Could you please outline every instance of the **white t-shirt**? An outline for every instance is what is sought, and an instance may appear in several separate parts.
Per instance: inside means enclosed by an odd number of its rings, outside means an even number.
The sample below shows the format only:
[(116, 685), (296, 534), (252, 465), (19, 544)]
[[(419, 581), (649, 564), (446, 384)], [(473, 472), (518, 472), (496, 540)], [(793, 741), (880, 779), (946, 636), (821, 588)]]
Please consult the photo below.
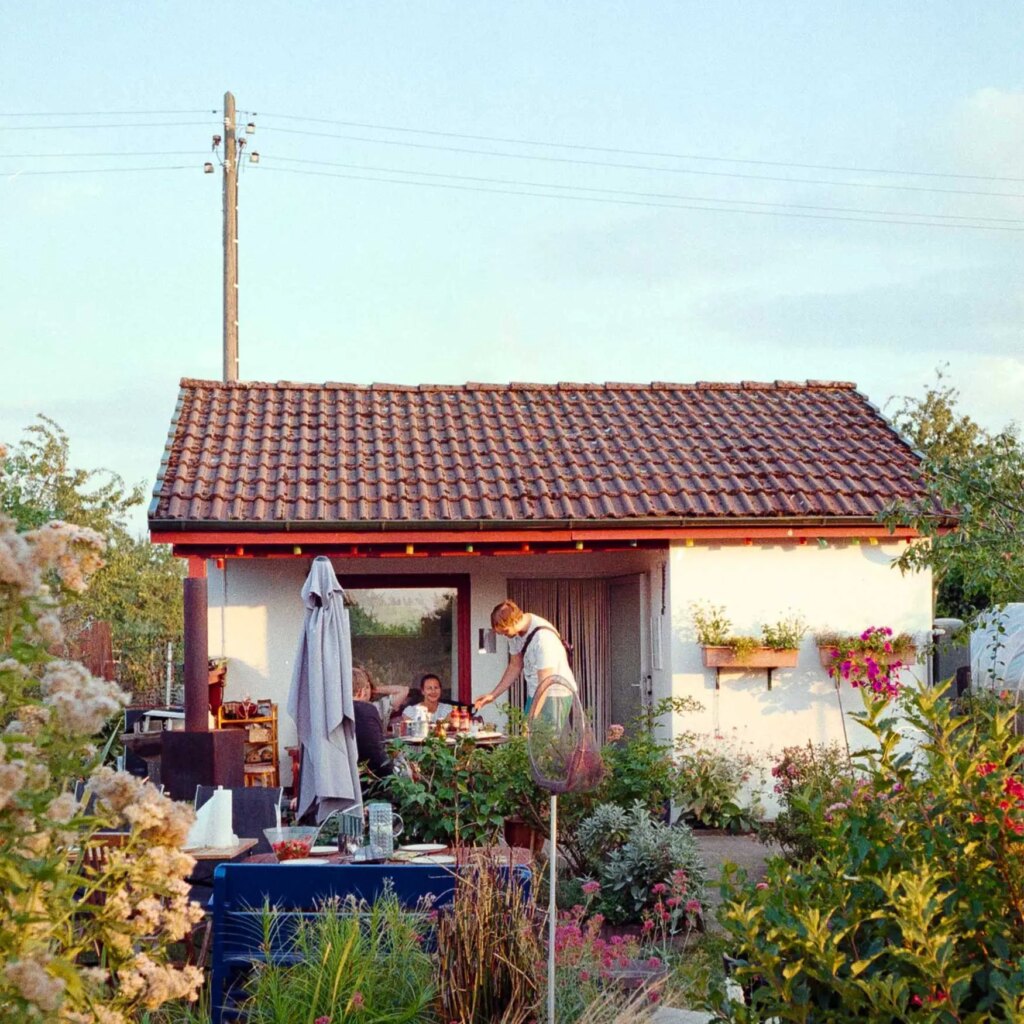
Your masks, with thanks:
[[(443, 701), (438, 704), (436, 712), (428, 718), (431, 723), (440, 721), (448, 718), (453, 710), (454, 706)], [(424, 704), (418, 705), (410, 705), (403, 710), (403, 717), (410, 719), (418, 715), (422, 711), (414, 711), (413, 708), (427, 710)]]
[(539, 627), (549, 627), (538, 629), (525, 651), (523, 673), (526, 683), (528, 697), (533, 698), (538, 687), (538, 674), (541, 669), (548, 669), (565, 680), (575, 692), (577, 688), (576, 680), (569, 665), (565, 649), (561, 639), (550, 622), (538, 615), (526, 613), (527, 627), (522, 633), (508, 638), (510, 654), (515, 655), (521, 653), (531, 632)]

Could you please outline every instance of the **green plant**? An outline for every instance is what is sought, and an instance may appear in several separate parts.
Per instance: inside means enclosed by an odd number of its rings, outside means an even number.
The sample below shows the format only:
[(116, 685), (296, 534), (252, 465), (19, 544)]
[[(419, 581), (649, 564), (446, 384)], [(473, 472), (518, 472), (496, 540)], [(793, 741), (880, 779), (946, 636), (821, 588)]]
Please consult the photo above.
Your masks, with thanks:
[[(46, 650), (60, 638), (59, 608), (45, 579), (59, 578), (61, 590), (84, 591), (91, 574), (102, 564), (103, 538), (93, 530), (53, 522), (21, 535), (15, 532), (12, 521), (0, 515), (0, 891), (0, 1010), (9, 1020), (102, 1020), (114, 1022), (177, 998), (195, 999), (203, 975), (196, 967), (176, 967), (169, 962), (169, 945), (180, 940), (203, 913), (189, 901), (186, 877), (195, 861), (181, 850), (193, 818), (191, 809), (164, 796), (149, 784), (101, 765), (105, 753), (96, 741), (129, 698), (114, 684), (91, 676), (83, 666), (51, 657)], [(105, 861), (86, 864), (86, 849), (98, 845), (96, 832), (124, 825), (122, 846), (109, 848)], [(84, 776), (96, 803), (88, 813), (71, 792), (71, 781)]]
[(469, 872), (460, 873), (452, 906), (439, 911), (436, 927), (437, 951), (437, 1004), (440, 1020), (469, 1024), (520, 1024), (534, 1017), (540, 989), (537, 974), (545, 955), (532, 920), (532, 907), (521, 885), (509, 876), (510, 870), (482, 863)]
[(774, 781), (773, 790), (780, 797), (781, 809), (774, 820), (762, 824), (758, 829), (758, 837), (763, 843), (779, 845), (785, 856), (794, 861), (808, 861), (818, 853), (824, 832), (829, 828), (828, 816), (830, 807), (842, 802), (852, 791), (855, 779), (853, 768), (845, 750), (836, 743), (815, 745), (809, 742), (805, 745), (785, 747), (769, 771)]
[(807, 625), (804, 619), (796, 614), (790, 614), (773, 623), (762, 625), (762, 637), (764, 645), (777, 650), (798, 648), (804, 635), (807, 631)]
[(690, 605), (691, 617), (695, 628), (698, 643), (707, 646), (723, 646), (728, 644), (730, 633), (732, 627), (731, 622), (726, 615), (724, 606), (713, 605), (707, 602), (694, 602)]
[[(584, 849), (585, 861), (593, 867), (601, 888), (601, 896), (597, 905), (609, 922), (640, 922), (643, 911), (652, 909), (658, 898), (655, 886), (669, 886), (676, 871), (685, 872), (690, 899), (694, 901), (698, 911), (704, 900), (705, 873), (702, 858), (689, 828), (682, 824), (672, 827), (654, 819), (639, 800), (629, 811), (625, 826), (626, 838), (611, 845), (584, 821), (580, 828), (592, 838), (593, 845)], [(594, 812), (602, 822), (619, 817), (598, 807)]]
[[(256, 1024), (356, 1024), (410, 1024), (424, 1020), (435, 996), (433, 962), (423, 947), (425, 916), (404, 910), (393, 892), (386, 892), (371, 905), (353, 898), (328, 901), (313, 915), (302, 916), (289, 924), (295, 927), (285, 958), (270, 956), (256, 967), (240, 1011), (243, 1019)], [(284, 920), (276, 910), (264, 907), (261, 920), (269, 954), (272, 935), (278, 945)]]
[[(759, 790), (763, 782), (763, 771), (754, 755), (735, 740), (716, 734), (712, 736), (690, 734), (677, 740), (674, 799), (681, 812), (682, 820), (695, 827), (724, 829), (733, 832), (753, 831), (760, 808)], [(748, 801), (740, 800), (745, 791), (750, 794)]]
[(383, 789), (403, 819), (410, 840), (451, 844), (490, 845), (496, 842), (505, 818), (506, 788), (493, 785), (494, 752), (480, 749), (467, 737), (450, 747), (442, 740), (428, 738), (418, 750), (405, 750), (409, 760), (415, 765), (416, 778), (396, 774), (381, 780)]
[(1021, 1020), (1024, 1008), (1024, 740), (1012, 732), (1013, 705), (979, 706), (969, 719), (954, 712), (938, 692), (908, 687), (900, 698), (900, 717), (888, 703), (862, 692), (865, 710), (855, 716), (872, 735), (876, 745), (855, 755), (863, 779), (841, 806), (833, 807), (815, 859), (794, 865), (777, 858), (769, 863), (766, 881), (755, 888), (736, 875), (724, 883), (725, 902), (718, 915), (741, 961), (736, 976), (752, 986), (752, 1007), (718, 1006), (728, 1019), (883, 1024), (896, 1020), (983, 1022)]

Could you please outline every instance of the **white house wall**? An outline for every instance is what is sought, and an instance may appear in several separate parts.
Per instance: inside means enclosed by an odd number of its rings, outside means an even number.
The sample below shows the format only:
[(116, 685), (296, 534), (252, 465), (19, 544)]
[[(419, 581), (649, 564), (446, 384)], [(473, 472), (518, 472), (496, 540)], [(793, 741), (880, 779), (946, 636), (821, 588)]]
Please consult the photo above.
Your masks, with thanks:
[[(672, 728), (722, 736), (767, 758), (788, 745), (843, 741), (842, 722), (835, 687), (822, 666), (812, 633), (824, 630), (859, 632), (869, 626), (887, 626), (925, 638), (932, 626), (932, 593), (930, 573), (903, 575), (891, 564), (903, 549), (902, 543), (856, 544), (837, 542), (823, 549), (813, 542), (806, 545), (672, 545), (669, 560), (670, 615), (663, 620), (663, 641), (670, 647), (671, 679), (662, 676), (654, 697), (691, 696), (705, 705), (702, 713), (675, 718)], [(767, 688), (765, 670), (722, 673), (720, 690), (715, 691), (715, 670), (704, 669), (691, 618), (691, 603), (702, 601), (724, 606), (736, 634), (759, 634), (761, 626), (795, 612), (809, 624), (796, 668), (775, 670), (771, 692)], [(845, 711), (861, 708), (861, 695), (847, 683), (840, 690)], [(865, 731), (847, 719), (851, 747), (868, 739)], [(927, 679), (924, 663), (912, 667), (915, 676)]]
[[(236, 700), (246, 696), (270, 699), (278, 703), (282, 777), (284, 784), (290, 783), (290, 763), (283, 750), (296, 742), (295, 726), (285, 709), (303, 617), (300, 592), (312, 562), (308, 557), (289, 559), (228, 559), (223, 570), (208, 562), (209, 648), (211, 657), (228, 657), (228, 672), (225, 700)], [(449, 557), (380, 560), (335, 558), (332, 563), (343, 587), (347, 575), (470, 574), (470, 647), (472, 694), (478, 696), (496, 685), (507, 662), (507, 644), (499, 638), (497, 654), (479, 654), (477, 647), (478, 628), (489, 628), (491, 608), (506, 597), (508, 578), (610, 577), (644, 573), (660, 588), (661, 570), (668, 552), (638, 549), (634, 551), (556, 555)], [(668, 688), (670, 676), (667, 665), (653, 673), (655, 690)], [(492, 706), (483, 713), (494, 722), (503, 721), (500, 709)]]

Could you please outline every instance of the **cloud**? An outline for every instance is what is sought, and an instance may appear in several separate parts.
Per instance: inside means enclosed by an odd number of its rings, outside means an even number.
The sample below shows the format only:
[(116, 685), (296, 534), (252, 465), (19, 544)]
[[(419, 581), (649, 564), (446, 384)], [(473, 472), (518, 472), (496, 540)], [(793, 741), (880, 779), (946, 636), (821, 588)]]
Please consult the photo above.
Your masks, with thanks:
[(949, 139), (955, 164), (963, 173), (991, 175), (1021, 179), (1024, 166), (1024, 92), (1006, 91), (989, 87), (977, 91), (958, 104), (951, 115)]

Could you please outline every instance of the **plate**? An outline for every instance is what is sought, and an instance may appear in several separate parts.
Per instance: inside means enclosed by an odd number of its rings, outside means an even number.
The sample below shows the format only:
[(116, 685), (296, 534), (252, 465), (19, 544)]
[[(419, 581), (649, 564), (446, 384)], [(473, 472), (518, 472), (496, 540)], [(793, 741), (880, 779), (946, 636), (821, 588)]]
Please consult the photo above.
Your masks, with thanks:
[(414, 858), (413, 863), (418, 864), (453, 865), (457, 864), (457, 860), (456, 856), (448, 854), (428, 854)]
[(338, 854), (339, 851), (336, 845), (318, 845), (311, 848), (310, 853), (315, 857), (324, 857)]
[(283, 866), (304, 865), (320, 865), (329, 863), (326, 858), (298, 858), (277, 862)]
[(441, 853), (447, 849), (447, 845), (438, 843), (420, 843), (418, 844), (405, 844), (398, 847), (398, 851), (402, 852), (420, 854), (426, 854)]

